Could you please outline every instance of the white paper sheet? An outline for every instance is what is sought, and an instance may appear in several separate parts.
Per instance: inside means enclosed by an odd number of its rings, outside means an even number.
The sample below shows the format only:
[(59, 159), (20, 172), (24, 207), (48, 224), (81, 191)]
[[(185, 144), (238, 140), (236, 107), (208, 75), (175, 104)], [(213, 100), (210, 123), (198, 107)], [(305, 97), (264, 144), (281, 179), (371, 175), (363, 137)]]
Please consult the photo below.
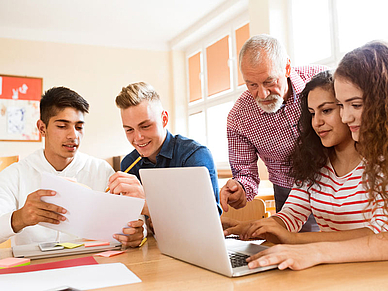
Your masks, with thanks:
[(114, 241), (113, 234), (122, 232), (122, 228), (127, 227), (127, 223), (138, 219), (144, 204), (144, 199), (135, 198), (111, 194), (92, 190), (75, 183), (48, 173), (43, 173), (41, 188), (53, 190), (58, 193), (54, 196), (46, 196), (42, 197), (43, 201), (63, 207), (68, 211), (65, 215), (67, 220), (62, 222), (58, 225), (46, 223), (39, 223), (41, 225), (81, 237), (81, 238), (105, 241)]
[(113, 263), (111, 264), (104, 264), (81, 266), (32, 272), (9, 274), (0, 275), (0, 282), (1, 290), (14, 291), (27, 290), (31, 291), (54, 290), (58, 290), (58, 288), (66, 286), (81, 290), (85, 290), (136, 283), (141, 282), (141, 280), (122, 263)]

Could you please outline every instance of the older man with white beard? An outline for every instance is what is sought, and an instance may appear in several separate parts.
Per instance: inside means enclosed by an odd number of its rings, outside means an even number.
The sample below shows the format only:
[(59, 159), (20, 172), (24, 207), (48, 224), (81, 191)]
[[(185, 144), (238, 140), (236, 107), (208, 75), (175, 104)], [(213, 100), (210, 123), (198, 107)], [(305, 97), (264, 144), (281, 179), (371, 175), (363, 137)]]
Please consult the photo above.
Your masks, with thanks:
[[(280, 211), (288, 196), (294, 182), (289, 173), (288, 157), (292, 151), (298, 135), (297, 126), (300, 114), (299, 95), (304, 88), (306, 83), (317, 73), (328, 68), (319, 65), (298, 67), (291, 67), (291, 62), (282, 44), (276, 39), (268, 35), (261, 34), (251, 37), (244, 45), (240, 52), (239, 60), (240, 69), (248, 89), (238, 99), (229, 113), (227, 121), (227, 132), (229, 152), (229, 160), (233, 176), (220, 191), (220, 202), (225, 211), (229, 210), (229, 205), (237, 209), (245, 206), (247, 201), (251, 201), (258, 192), (259, 178), (257, 162), (259, 156), (267, 167), (269, 174), (269, 180), (273, 183), (276, 206), (276, 211)], [(311, 231), (319, 229), (312, 216), (302, 230)]]

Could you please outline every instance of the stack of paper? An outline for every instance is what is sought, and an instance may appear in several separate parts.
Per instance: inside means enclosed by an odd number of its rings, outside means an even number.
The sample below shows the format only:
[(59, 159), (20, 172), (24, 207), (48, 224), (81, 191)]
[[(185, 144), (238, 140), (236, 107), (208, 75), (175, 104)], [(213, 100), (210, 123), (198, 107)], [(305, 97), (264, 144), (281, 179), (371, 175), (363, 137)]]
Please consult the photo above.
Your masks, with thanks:
[(1, 259), (0, 262), (0, 269), (9, 268), (14, 267), (25, 266), (30, 264), (30, 259), (20, 258), (8, 258), (4, 259)]

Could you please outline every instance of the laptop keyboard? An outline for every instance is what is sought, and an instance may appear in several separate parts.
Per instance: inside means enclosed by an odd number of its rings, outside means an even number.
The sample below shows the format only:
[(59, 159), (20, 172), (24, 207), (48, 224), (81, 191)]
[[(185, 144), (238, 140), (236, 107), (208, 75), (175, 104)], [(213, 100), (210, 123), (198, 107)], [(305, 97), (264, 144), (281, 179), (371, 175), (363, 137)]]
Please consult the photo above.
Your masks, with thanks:
[(248, 264), (246, 261), (246, 259), (250, 256), (244, 254), (233, 252), (228, 252), (229, 257), (233, 268), (244, 266)]

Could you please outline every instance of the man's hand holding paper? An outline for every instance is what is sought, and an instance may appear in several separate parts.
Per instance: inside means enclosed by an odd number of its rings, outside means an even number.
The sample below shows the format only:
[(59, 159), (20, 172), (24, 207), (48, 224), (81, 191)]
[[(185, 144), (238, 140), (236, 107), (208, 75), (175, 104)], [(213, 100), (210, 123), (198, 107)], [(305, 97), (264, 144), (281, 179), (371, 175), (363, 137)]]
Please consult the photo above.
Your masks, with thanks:
[(62, 207), (49, 203), (42, 201), (41, 198), (45, 196), (54, 196), (56, 195), (55, 191), (47, 190), (37, 190), (27, 196), (26, 202), (22, 208), (14, 212), (12, 218), (12, 227), (15, 233), (20, 232), (24, 227), (35, 225), (41, 222), (44, 222), (54, 224), (58, 224), (66, 219), (62, 214), (66, 214), (67, 210)]
[[(126, 239), (119, 235), (118, 240), (131, 246), (137, 242), (136, 234), (141, 233), (141, 242), (142, 236), (142, 222), (137, 222), (144, 204), (144, 199), (114, 195), (108, 195), (103, 192), (94, 191), (52, 175), (45, 173), (42, 176), (42, 188), (52, 190), (58, 193), (54, 196), (46, 196), (42, 197), (43, 202), (52, 203), (64, 207), (68, 212), (65, 214), (66, 220), (58, 224), (42, 223), (38, 223), (41, 225), (78, 236), (83, 238), (107, 241), (111, 241), (114, 239), (113, 235), (128, 232), (128, 235), (133, 235), (132, 232), (135, 231), (135, 236), (129, 240), (128, 236)], [(128, 227), (128, 222), (132, 223), (136, 222), (132, 227), (123, 232), (124, 228)]]

